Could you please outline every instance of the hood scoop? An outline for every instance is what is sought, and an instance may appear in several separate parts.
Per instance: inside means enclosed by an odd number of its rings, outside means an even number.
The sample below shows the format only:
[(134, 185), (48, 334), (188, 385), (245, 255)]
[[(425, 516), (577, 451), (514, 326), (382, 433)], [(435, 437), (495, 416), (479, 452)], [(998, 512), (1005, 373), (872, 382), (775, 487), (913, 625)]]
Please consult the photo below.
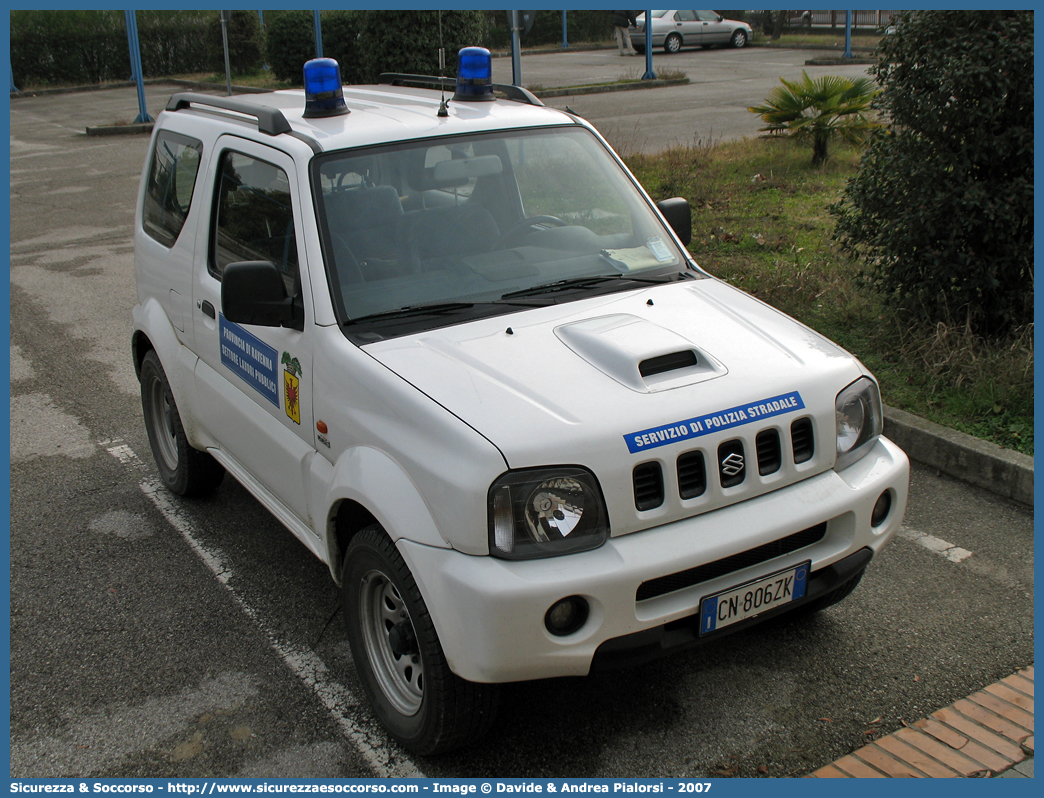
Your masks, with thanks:
[(645, 319), (627, 314), (615, 314), (559, 326), (553, 331), (566, 346), (592, 366), (626, 387), (641, 393), (651, 393), (699, 383), (726, 374), (727, 370), (719, 361), (680, 335)]

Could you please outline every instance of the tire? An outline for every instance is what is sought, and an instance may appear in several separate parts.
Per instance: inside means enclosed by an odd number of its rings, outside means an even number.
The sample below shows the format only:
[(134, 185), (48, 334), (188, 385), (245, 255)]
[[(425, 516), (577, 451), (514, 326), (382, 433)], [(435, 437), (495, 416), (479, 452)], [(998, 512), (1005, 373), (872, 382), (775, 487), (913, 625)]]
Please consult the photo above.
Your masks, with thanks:
[(666, 53), (671, 54), (675, 54), (681, 49), (682, 43), (681, 36), (676, 33), (671, 33), (665, 38), (663, 47)]
[(378, 524), (360, 530), (349, 544), (342, 572), (342, 600), (349, 642), (358, 675), (373, 709), (389, 733), (406, 748), (419, 755), (441, 754), (467, 745), (487, 733), (495, 718), (498, 690), (496, 685), (471, 683), (457, 676), (450, 670), (430, 616), (412, 574), (393, 543)]
[(745, 47), (747, 43), (747, 36), (744, 30), (736, 30), (733, 34), (730, 41), (731, 47), (739, 49)]
[(177, 407), (164, 371), (155, 351), (149, 351), (144, 357), (140, 371), (141, 400), (144, 419), (151, 449), (163, 483), (172, 492), (183, 497), (196, 497), (208, 494), (219, 486), (224, 476), (224, 468), (208, 453), (193, 448), (188, 441)]

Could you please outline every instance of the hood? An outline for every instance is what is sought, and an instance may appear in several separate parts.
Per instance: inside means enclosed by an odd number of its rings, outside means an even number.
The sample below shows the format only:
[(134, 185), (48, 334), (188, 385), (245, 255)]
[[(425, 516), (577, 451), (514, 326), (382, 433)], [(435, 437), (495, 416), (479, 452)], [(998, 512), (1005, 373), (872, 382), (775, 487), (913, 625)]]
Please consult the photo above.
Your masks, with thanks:
[(864, 372), (851, 356), (810, 329), (719, 280), (705, 279), (577, 301), (425, 332), (367, 345), (365, 351), (477, 430), (500, 449), (511, 469), (565, 462), (586, 465), (614, 450), (629, 453), (625, 435), (797, 392), (811, 412), (827, 412), (832, 420), (836, 393)]

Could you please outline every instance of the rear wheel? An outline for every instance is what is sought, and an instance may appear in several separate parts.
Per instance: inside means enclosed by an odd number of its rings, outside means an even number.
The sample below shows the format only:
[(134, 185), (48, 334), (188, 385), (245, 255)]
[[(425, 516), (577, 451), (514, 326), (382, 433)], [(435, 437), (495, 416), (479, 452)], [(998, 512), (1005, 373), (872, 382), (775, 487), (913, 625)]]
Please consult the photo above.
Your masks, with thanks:
[(349, 544), (342, 573), (342, 598), (350, 646), (360, 679), (375, 712), (390, 734), (409, 750), (422, 755), (442, 753), (468, 744), (489, 730), (495, 715), (497, 686), (469, 682), (455, 675), (449, 668), (429, 613), (412, 574), (393, 543), (378, 524), (359, 531)]
[(682, 37), (676, 33), (671, 33), (665, 38), (664, 45), (664, 50), (669, 54), (677, 53), (681, 49), (682, 43)]
[(151, 449), (162, 480), (168, 489), (175, 494), (188, 497), (204, 495), (214, 490), (221, 482), (225, 473), (223, 467), (213, 459), (209, 453), (197, 450), (189, 443), (165, 373), (155, 351), (149, 351), (144, 357), (140, 371), (141, 398), (144, 418)]

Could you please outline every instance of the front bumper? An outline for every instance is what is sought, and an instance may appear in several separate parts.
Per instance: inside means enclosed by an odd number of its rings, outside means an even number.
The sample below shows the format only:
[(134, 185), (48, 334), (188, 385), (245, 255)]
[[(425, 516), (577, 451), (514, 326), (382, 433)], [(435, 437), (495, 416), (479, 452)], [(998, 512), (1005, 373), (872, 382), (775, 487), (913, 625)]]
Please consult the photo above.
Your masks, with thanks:
[[(864, 568), (900, 526), (908, 497), (909, 463), (903, 451), (881, 437), (866, 456), (841, 473), (829, 471), (765, 495), (687, 519), (611, 539), (594, 551), (540, 560), (511, 562), (399, 541), (398, 546), (422, 591), (451, 669), (465, 679), (480, 682), (503, 682), (589, 673), (599, 648), (598, 664), (638, 662), (672, 649), (703, 641), (686, 629), (699, 611), (701, 598), (811, 559), (810, 600)], [(825, 522), (825, 534), (812, 544), (673, 591), (638, 600), (638, 588), (645, 582), (753, 550)], [(564, 637), (553, 636), (544, 626), (545, 613), (557, 600), (574, 595), (584, 596), (590, 606), (589, 618), (580, 629)], [(875, 503), (885, 491), (891, 493), (892, 510), (877, 528), (869, 522)], [(770, 611), (735, 626), (740, 628), (779, 612)]]

